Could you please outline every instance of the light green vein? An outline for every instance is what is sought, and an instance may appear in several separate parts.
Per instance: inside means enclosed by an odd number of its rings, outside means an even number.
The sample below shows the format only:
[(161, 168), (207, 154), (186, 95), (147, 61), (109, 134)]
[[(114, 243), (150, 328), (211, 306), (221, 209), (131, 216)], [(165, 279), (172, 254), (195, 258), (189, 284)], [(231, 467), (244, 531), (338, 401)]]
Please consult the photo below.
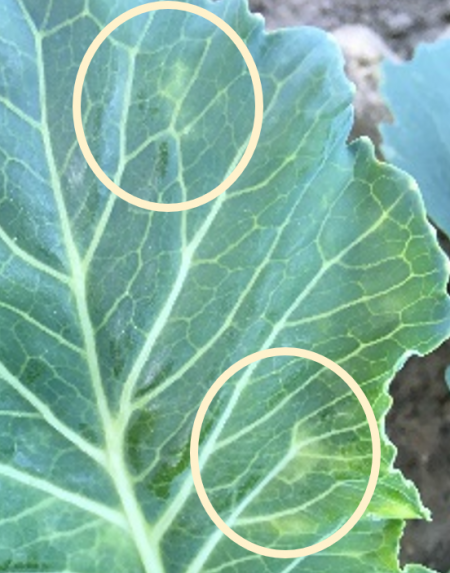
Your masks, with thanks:
[[(140, 48), (150, 27), (152, 20), (149, 18), (142, 34), (133, 50), (128, 50), (128, 73), (124, 93), (124, 100), (122, 106), (122, 112), (120, 124), (119, 141), (119, 161), (113, 180), (120, 186), (128, 161), (127, 152), (127, 128), (130, 110), (132, 106), (132, 93), (136, 69), (136, 59)], [(111, 193), (96, 229), (92, 240), (87, 251), (83, 264), (85, 269), (88, 269), (92, 262), (93, 258), (103, 236), (117, 198), (116, 195)]]
[(54, 498), (47, 498), (42, 501), (36, 504), (26, 508), (20, 512), (16, 514), (8, 516), (9, 517), (2, 516), (0, 527), (1, 528), (8, 524), (12, 523), (16, 523), (43, 510), (48, 508), (53, 505), (55, 501)]
[(76, 432), (66, 425), (58, 418), (57, 418), (48, 405), (43, 402), (32, 392), (0, 362), (0, 378), (12, 388), (34, 408), (40, 415), (44, 421), (63, 437), (73, 444), (82, 452), (87, 455), (97, 463), (105, 467), (106, 461), (105, 454), (103, 451), (87, 441)]
[(17, 106), (15, 105), (9, 100), (3, 96), (0, 95), (0, 103), (4, 105), (6, 108), (23, 121), (27, 123), (31, 127), (36, 130), (40, 131), (40, 123), (36, 120), (27, 114)]
[[(228, 315), (226, 319), (218, 330), (203, 347), (200, 348), (191, 359), (186, 361), (184, 365), (176, 372), (169, 377), (159, 386), (145, 395), (134, 403), (134, 409), (144, 408), (146, 404), (168, 389), (186, 373), (218, 340), (229, 327), (234, 319), (246, 298), (267, 266), (270, 262), (271, 256), (275, 251), (287, 227), (292, 220), (292, 215), (297, 207), (303, 199), (304, 193), (311, 188), (315, 180), (319, 175), (323, 165), (329, 157), (329, 153), (333, 150), (328, 150), (320, 166), (313, 175), (303, 191), (298, 197), (293, 207), (283, 223), (279, 228), (265, 258), (255, 270), (251, 278), (245, 288), (240, 295), (235, 305)], [(300, 152), (308, 137), (315, 126), (311, 126), (309, 130), (304, 134), (299, 144), (297, 151)], [(286, 165), (285, 161), (277, 172), (281, 171)], [(270, 108), (266, 113), (270, 113)], [(276, 173), (271, 175), (275, 177)]]
[(147, 362), (154, 345), (165, 326), (170, 316), (174, 306), (182, 290), (184, 284), (189, 272), (193, 255), (209, 229), (221, 208), (225, 200), (225, 194), (221, 194), (215, 201), (213, 207), (199, 230), (192, 241), (182, 253), (180, 265), (180, 270), (168, 297), (149, 334), (144, 345), (136, 360), (124, 385), (121, 400), (121, 416), (124, 421), (128, 421), (131, 411), (131, 405), (136, 385), (141, 373)]
[[(252, 490), (239, 504), (236, 508), (226, 520), (227, 525), (232, 528), (236, 524), (239, 517), (242, 513), (250, 504), (266, 487), (270, 482), (274, 480), (299, 453), (302, 447), (319, 442), (330, 437), (349, 432), (366, 426), (368, 422), (364, 421), (363, 423), (351, 427), (325, 433), (319, 436), (306, 440), (294, 448), (290, 448), (286, 454), (272, 469)], [(199, 573), (215, 548), (223, 536), (223, 534), (217, 527), (204, 544), (185, 572), (188, 573)]]
[[(193, 257), (213, 223), (226, 199), (226, 193), (222, 193), (214, 202), (213, 206), (204, 222), (191, 241), (182, 252), (179, 272), (168, 297), (149, 334), (144, 345), (136, 360), (124, 385), (121, 400), (120, 416), (125, 426), (134, 408), (133, 403), (133, 396), (137, 382), (147, 362), (153, 348), (162, 331), (166, 325), (190, 271)], [(236, 161), (238, 161), (247, 146), (247, 141), (238, 151), (235, 156), (233, 164), (229, 169), (232, 170)]]
[[(149, 393), (141, 400), (132, 404), (133, 394), (137, 381), (160, 334), (165, 326), (175, 304), (181, 292), (184, 283), (188, 275), (194, 254), (205, 237), (227, 197), (225, 193), (216, 198), (212, 209), (191, 242), (184, 250), (179, 273), (165, 305), (154, 324), (149, 336), (131, 371), (124, 388), (121, 401), (121, 414), (125, 422), (135, 409), (143, 407), (149, 401), (168, 388), (202, 356), (216, 341), (228, 326), (230, 321), (239, 308), (242, 302), (267, 263), (271, 253), (276, 245), (272, 246), (268, 256), (263, 263), (257, 270), (241, 296), (230, 317), (222, 326), (216, 334), (191, 360), (186, 362), (185, 366), (167, 380), (153, 392)], [(233, 163), (228, 171), (231, 172), (247, 145), (247, 141), (235, 155)], [(264, 114), (269, 115), (277, 100), (278, 92), (273, 98)], [(311, 127), (303, 136), (298, 148), (302, 146), (313, 128)], [(277, 234), (277, 238), (281, 237), (282, 232), (287, 224), (287, 221)], [(284, 162), (280, 170), (286, 166)], [(267, 184), (266, 180), (261, 186)]]
[[(103, 526), (104, 522), (100, 519), (96, 519), (85, 523), (73, 528), (69, 530), (47, 532), (49, 534), (39, 537), (39, 541), (52, 541), (53, 543), (57, 543), (64, 539), (69, 538), (72, 542), (76, 535), (82, 534), (93, 529), (98, 530), (99, 526)], [(37, 540), (34, 540), (27, 544), (29, 547), (36, 543)]]
[[(321, 367), (317, 372), (306, 381), (303, 385), (298, 387), (295, 391), (281, 400), (274, 408), (252, 423), (233, 434), (216, 443), (215, 450), (221, 449), (230, 445), (240, 440), (248, 434), (257, 431), (259, 426), (270, 421), (270, 419), (295, 397), (303, 392), (317, 379), (318, 379), (325, 369), (325, 367)], [(361, 353), (363, 349), (378, 345), (384, 341), (393, 340), (398, 332), (402, 330), (401, 326), (380, 339), (371, 341), (369, 344), (360, 344), (355, 350), (348, 354), (340, 361), (341, 365), (345, 365)], [(333, 400), (326, 403), (306, 416), (301, 420), (300, 425), (306, 424), (312, 419), (334, 406), (338, 405), (352, 397), (352, 393), (349, 391)], [(361, 389), (381, 377), (377, 376), (375, 379), (369, 378), (363, 383), (360, 382)]]
[(8, 411), (1, 411), (0, 409), (0, 417), (7, 418), (28, 419), (33, 419), (37, 420), (41, 419), (41, 416), (37, 413), (28, 412)]
[(86, 351), (87, 361), (98, 410), (105, 436), (107, 461), (111, 477), (117, 490), (128, 525), (146, 573), (163, 573), (159, 555), (149, 542), (147, 523), (136, 498), (131, 479), (127, 471), (123, 451), (122, 434), (118, 443), (118, 430), (111, 415), (102, 382), (97, 352), (95, 335), (89, 312), (86, 291), (84, 268), (74, 241), (53, 151), (48, 124), (46, 84), (42, 46), (42, 38), (38, 33), (26, 10), (22, 7), (24, 16), (34, 34), (38, 66), (39, 89), (42, 114), (42, 134), (52, 185), (59, 214), (65, 244), (72, 271), (72, 285)]
[[(312, 293), (327, 271), (357, 245), (371, 235), (380, 227), (403, 198), (400, 194), (387, 211), (383, 211), (382, 216), (354, 241), (330, 260), (326, 262), (287, 310), (280, 320), (274, 326), (270, 334), (258, 350), (266, 349), (271, 347), (279, 334), (283, 329), (292, 313), (306, 300), (310, 293)], [(202, 448), (199, 462), (202, 469), (215, 449), (216, 443), (226, 423), (234, 409), (245, 386), (249, 380), (258, 363), (254, 363), (247, 367), (239, 380), (226, 408)], [(159, 521), (158, 531), (162, 536), (185, 503), (193, 487), (192, 479), (190, 473), (185, 479), (173, 501), (167, 508)]]
[(344, 485), (348, 485), (348, 480), (344, 484), (341, 482), (336, 482), (324, 491), (304, 503), (294, 507), (290, 507), (284, 510), (270, 514), (250, 516), (248, 517), (236, 518), (235, 525), (238, 526), (245, 526), (274, 521), (280, 519), (297, 514), (308, 509), (313, 506), (318, 502), (322, 501), (331, 495), (335, 491), (340, 489)]
[(81, 495), (59, 487), (45, 480), (31, 475), (7, 465), (0, 463), (0, 475), (32, 488), (40, 491), (52, 497), (72, 505), (83, 511), (87, 512), (96, 516), (123, 529), (127, 529), (126, 521), (121, 513), (109, 507)]
[[(335, 256), (324, 264), (321, 269), (314, 277), (290, 306), (285, 313), (274, 327), (269, 335), (261, 346), (259, 350), (263, 350), (271, 347), (280, 333), (284, 328), (289, 318), (299, 305), (305, 302), (308, 297), (314, 290), (328, 270), (346, 255), (350, 251), (376, 231), (389, 217), (392, 212), (403, 198), (400, 194), (390, 207), (363, 233)], [(235, 407), (242, 391), (250, 378), (253, 372), (257, 367), (259, 363), (254, 363), (246, 368), (235, 389), (227, 407), (208, 440), (204, 445), (200, 459), (200, 468), (204, 465), (214, 449), (217, 439)]]
[(65, 28), (72, 26), (83, 19), (84, 17), (89, 16), (87, 13), (83, 12), (76, 16), (61, 23), (60, 24), (49, 29), (45, 29), (46, 25), (47, 24), (43, 24), (42, 29), (40, 33), (43, 38), (48, 38), (60, 32)]
[(0, 229), (0, 238), (12, 253), (28, 265), (52, 277), (65, 284), (69, 284), (69, 278), (64, 274), (58, 271), (37, 259), (19, 247), (16, 241), (7, 234), (1, 226)]
[(45, 10), (44, 18), (43, 18), (41, 26), (42, 30), (43, 30), (47, 27), (49, 19), (54, 7), (54, 0), (48, 0), (46, 9)]
[(34, 326), (55, 340), (60, 344), (68, 348), (74, 352), (78, 354), (83, 354), (84, 350), (69, 341), (59, 334), (33, 318), (28, 314), (17, 308), (11, 305), (1, 302), (0, 307), (20, 316), (24, 321)]

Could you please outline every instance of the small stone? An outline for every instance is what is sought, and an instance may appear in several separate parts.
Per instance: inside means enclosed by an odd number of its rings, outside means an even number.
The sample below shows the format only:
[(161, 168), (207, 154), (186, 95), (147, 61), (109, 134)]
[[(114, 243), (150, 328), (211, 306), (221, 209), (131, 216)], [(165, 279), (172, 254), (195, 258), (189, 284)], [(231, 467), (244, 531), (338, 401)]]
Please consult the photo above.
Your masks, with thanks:
[(390, 121), (390, 114), (379, 92), (379, 85), (381, 77), (381, 63), (386, 59), (399, 60), (381, 37), (371, 29), (362, 25), (347, 25), (339, 28), (333, 32), (334, 36), (342, 50), (346, 61), (346, 71), (349, 78), (356, 86), (356, 90), (354, 103), (355, 109), (355, 124), (352, 135), (356, 137), (364, 135), (368, 136), (378, 145), (381, 139), (378, 128), (380, 123)]
[(393, 36), (400, 36), (405, 35), (414, 27), (416, 22), (414, 18), (411, 14), (405, 13), (397, 13), (391, 14), (387, 19), (386, 23)]
[(443, 2), (442, 11), (443, 16), (450, 17), (450, 0), (447, 0)]
[(449, 26), (440, 34), (439, 39), (450, 39), (450, 26)]

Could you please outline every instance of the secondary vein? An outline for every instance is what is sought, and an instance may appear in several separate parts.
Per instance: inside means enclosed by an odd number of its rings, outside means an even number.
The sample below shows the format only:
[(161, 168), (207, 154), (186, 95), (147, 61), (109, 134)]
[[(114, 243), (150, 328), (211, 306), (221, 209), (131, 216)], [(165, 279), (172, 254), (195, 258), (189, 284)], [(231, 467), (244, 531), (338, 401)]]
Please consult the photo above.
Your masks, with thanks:
[(100, 465), (106, 467), (106, 458), (104, 452), (86, 440), (76, 432), (62, 422), (53, 412), (48, 405), (44, 403), (32, 392), (1, 363), (0, 364), (0, 378), (12, 388), (34, 408), (40, 415), (42, 419), (62, 436), (77, 447), (80, 451), (84, 453)]
[(31, 21), (27, 12), (23, 10), (35, 37), (36, 52), (37, 56), (40, 99), (42, 114), (42, 134), (46, 156), (56, 203), (72, 276), (72, 287), (80, 322), (90, 376), (99, 414), (103, 427), (109, 473), (117, 491), (128, 526), (146, 573), (163, 573), (159, 557), (150, 543), (147, 531), (147, 523), (137, 501), (132, 483), (125, 464), (122, 439), (118, 444), (117, 435), (117, 428), (110, 410), (101, 377), (101, 371), (97, 352), (95, 332), (90, 317), (87, 298), (84, 267), (73, 237), (68, 213), (65, 204), (61, 182), (59, 178), (50, 135), (47, 106), (48, 99), (45, 80), (42, 38)]
[(31, 475), (6, 464), (0, 464), (0, 474), (24, 485), (41, 491), (53, 497), (70, 504), (82, 510), (99, 517), (123, 529), (127, 529), (127, 523), (122, 513), (103, 504), (81, 495), (67, 490), (53, 484), (46, 480)]

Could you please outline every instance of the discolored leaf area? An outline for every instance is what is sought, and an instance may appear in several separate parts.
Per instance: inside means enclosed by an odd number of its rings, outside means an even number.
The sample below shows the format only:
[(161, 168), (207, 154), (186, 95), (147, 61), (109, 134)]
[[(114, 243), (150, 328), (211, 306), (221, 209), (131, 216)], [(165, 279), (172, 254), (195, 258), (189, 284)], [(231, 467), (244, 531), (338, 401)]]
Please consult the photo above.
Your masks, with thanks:
[[(177, 213), (148, 212), (126, 204), (103, 187), (88, 168), (75, 139), (71, 107), (73, 85), (82, 56), (98, 32), (116, 16), (140, 3), (129, 0), (39, 0), (3, 0), (0, 6), (0, 446), (0, 571), (15, 572), (113, 573), (398, 572), (398, 545), (405, 519), (427, 517), (414, 486), (393, 469), (395, 450), (384, 434), (384, 417), (390, 406), (388, 382), (411, 354), (427, 354), (449, 335), (448, 267), (426, 218), (417, 187), (409, 176), (375, 160), (371, 143), (365, 140), (345, 145), (352, 121), (352, 90), (342, 71), (342, 58), (329, 35), (308, 27), (265, 34), (262, 20), (250, 14), (244, 1), (196, 2), (226, 20), (247, 43), (261, 74), (265, 104), (263, 132), (253, 159), (243, 175), (226, 193), (199, 209)], [(379, 420), (382, 437), (382, 468), (375, 496), (366, 514), (349, 535), (323, 553), (296, 560), (262, 558), (235, 545), (214, 528), (196, 496), (189, 467), (189, 441), (193, 420), (204, 394), (224, 370), (244, 356), (268, 347), (302, 347), (323, 354), (345, 368), (363, 388)], [(166, 11), (138, 17), (119, 28), (97, 53), (87, 74), (83, 100), (83, 121), (90, 148), (106, 173), (129, 192), (152, 201), (175, 202), (200, 196), (222, 182), (242, 155), (254, 121), (251, 78), (238, 51), (222, 32), (197, 16)], [(263, 360), (230, 379), (213, 403), (203, 426), (200, 459), (206, 489), (221, 516), (247, 538), (272, 547), (297, 548), (328, 536), (350, 517), (363, 494), (370, 470), (371, 448), (367, 423), (355, 397), (338, 378), (306, 360)]]

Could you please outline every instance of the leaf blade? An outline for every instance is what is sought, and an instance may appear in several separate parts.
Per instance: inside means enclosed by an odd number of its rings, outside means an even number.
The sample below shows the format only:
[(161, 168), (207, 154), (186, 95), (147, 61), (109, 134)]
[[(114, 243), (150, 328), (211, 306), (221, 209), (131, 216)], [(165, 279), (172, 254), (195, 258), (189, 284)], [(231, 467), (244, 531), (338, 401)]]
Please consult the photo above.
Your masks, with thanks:
[[(345, 147), (351, 116), (351, 91), (343, 75), (341, 57), (325, 35), (310, 29), (265, 35), (242, 1), (204, 5), (226, 19), (246, 41), (255, 58), (264, 83), (266, 110), (264, 133), (252, 163), (236, 185), (212, 204), (185, 214), (146, 214), (113, 198), (86, 169), (73, 135), (69, 97), (78, 61), (101, 26), (134, 3), (98, 3), (88, 11), (83, 3), (74, 3), (70, 12), (59, 11), (49, 2), (38, 7), (24, 0), (23, 9), (36, 36), (35, 70), (24, 64), (31, 92), (41, 85), (42, 142), (37, 144), (28, 130), (30, 148), (47, 164), (37, 195), (21, 173), (2, 186), (2, 193), (43, 224), (27, 223), (17, 234), (18, 211), (0, 213), (2, 227), (9, 237), (18, 234), (19, 247), (43, 263), (39, 269), (5, 242), (5, 265), (1, 275), (2, 303), (18, 310), (13, 320), (4, 306), (0, 307), (1, 325), (17, 334), (0, 342), (1, 364), (28, 388), (37, 410), (54, 416), (49, 424), (38, 423), (31, 406), (2, 384), (6, 416), (0, 424), (2, 466), (29, 473), (34, 481), (49, 475), (60, 493), (94, 500), (127, 526), (128, 532), (64, 512), (62, 522), (56, 523), (46, 505), (36, 507), (42, 534), (31, 544), (35, 524), (20, 503), (43, 501), (27, 491), (23, 501), (12, 495), (12, 520), (29, 525), (31, 550), (23, 553), (18, 528), (9, 533), (4, 567), (94, 571), (164, 571), (269, 568), (269, 562), (244, 553), (219, 536), (203, 512), (189, 480), (188, 447), (191, 420), (205, 391), (225, 368), (243, 355), (273, 344), (313, 347), (349, 368), (367, 392), (381, 422), (388, 407), (387, 383), (408, 352), (427, 352), (448, 333), (445, 268), (410, 180), (377, 162), (367, 142)], [(348, 571), (359, 571), (362, 558), (368, 571), (397, 571), (398, 520), (424, 514), (415, 490), (392, 471), (393, 449), (384, 439), (382, 480), (369, 514), (345, 540), (320, 558), (270, 564), (274, 571), (319, 570), (323, 559)], [(128, 118), (139, 124), (140, 86), (128, 80), (126, 90), (113, 73), (138, 33), (142, 37), (141, 64), (151, 62), (145, 51), (159, 53), (154, 34), (145, 34), (145, 19), (114, 37), (86, 79), (85, 124), (89, 140), (109, 168), (127, 183), (123, 151)], [(213, 171), (218, 178), (240, 152), (250, 117), (236, 126), (236, 137)], [(269, 385), (265, 391), (272, 400), (265, 421), (282, 418), (289, 400), (278, 402)], [(205, 159), (190, 169), (188, 193), (200, 192), (194, 182), (205, 169)], [(312, 401), (316, 386), (291, 382), (288, 398), (304, 385), (307, 398)], [(253, 413), (257, 425), (258, 413), (250, 392), (238, 409)], [(1, 151), (19, 155), (7, 133), (0, 136)], [(44, 264), (71, 274), (69, 284), (46, 272)], [(6, 15), (15, 24), (19, 2), (8, 0)], [(179, 130), (192, 120), (188, 107), (180, 106)], [(147, 167), (162, 173), (157, 153), (138, 176), (147, 177)], [(23, 52), (31, 53), (29, 34), (20, 23)], [(227, 406), (227, 395), (208, 431), (210, 437)], [(224, 77), (225, 90), (252, 99)], [(182, 20), (183, 29), (207, 34), (207, 29)], [(102, 110), (115, 103), (117, 126)], [(332, 407), (332, 401), (323, 400), (309, 415)], [(186, 161), (175, 166), (173, 180), (179, 182)], [(56, 534), (61, 525), (74, 533), (72, 540)], [(211, 125), (196, 123), (200, 134), (211, 134)], [(223, 151), (209, 141), (210, 157)], [(106, 460), (106, 468), (91, 455), (94, 451)], [(22, 151), (34, 168), (32, 155), (25, 145)], [(382, 547), (386, 536), (388, 546), (376, 555), (372, 546)], [(150, 121), (151, 110), (144, 100), (144, 116)], [(100, 107), (90, 101), (95, 92), (100, 96)], [(232, 117), (223, 100), (217, 108)], [(364, 481), (364, 471), (358, 470), (358, 488)], [(63, 340), (83, 349), (78, 355)], [(171, 33), (164, 39), (169, 47), (174, 41)], [(254, 379), (247, 373), (246, 390)], [(59, 62), (59, 75), (50, 65)]]

